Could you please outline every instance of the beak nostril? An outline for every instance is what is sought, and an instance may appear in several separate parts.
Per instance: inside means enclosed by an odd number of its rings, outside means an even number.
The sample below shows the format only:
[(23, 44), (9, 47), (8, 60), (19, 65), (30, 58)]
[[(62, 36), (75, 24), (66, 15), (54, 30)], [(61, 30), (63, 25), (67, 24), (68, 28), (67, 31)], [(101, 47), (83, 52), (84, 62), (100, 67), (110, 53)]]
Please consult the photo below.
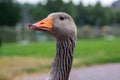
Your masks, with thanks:
[(28, 25), (29, 27), (33, 25), (30, 25), (32, 24)]
[(30, 28), (28, 29), (30, 29), (32, 25), (27, 26)]
[(44, 22), (39, 23), (42, 24), (44, 24)]

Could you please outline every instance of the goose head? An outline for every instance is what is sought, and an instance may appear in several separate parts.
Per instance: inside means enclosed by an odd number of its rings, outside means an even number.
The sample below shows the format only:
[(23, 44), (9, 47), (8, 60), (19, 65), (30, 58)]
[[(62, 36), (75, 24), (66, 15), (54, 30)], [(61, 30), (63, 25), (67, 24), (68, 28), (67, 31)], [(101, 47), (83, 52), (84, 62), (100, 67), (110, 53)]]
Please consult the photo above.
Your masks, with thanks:
[(50, 72), (47, 78), (45, 79), (48, 80), (68, 80), (69, 74), (72, 66), (73, 54), (74, 49), (76, 40), (77, 31), (76, 26), (71, 16), (66, 13), (62, 12), (55, 12), (57, 13), (52, 13), (46, 18), (42, 20), (37, 22), (37, 23), (30, 25), (29, 26), (30, 29), (33, 30), (43, 31), (48, 33), (52, 35), (57, 39), (56, 52), (56, 56), (52, 65), (51, 71)]
[(64, 40), (70, 37), (75, 38), (76, 40), (77, 31), (76, 26), (71, 16), (68, 14), (64, 12), (55, 12), (57, 13), (52, 13), (48, 15), (48, 17), (42, 20), (37, 22), (37, 23), (30, 25), (29, 26), (30, 29), (33, 30), (43, 31), (48, 33), (52, 35), (57, 39), (60, 40)]

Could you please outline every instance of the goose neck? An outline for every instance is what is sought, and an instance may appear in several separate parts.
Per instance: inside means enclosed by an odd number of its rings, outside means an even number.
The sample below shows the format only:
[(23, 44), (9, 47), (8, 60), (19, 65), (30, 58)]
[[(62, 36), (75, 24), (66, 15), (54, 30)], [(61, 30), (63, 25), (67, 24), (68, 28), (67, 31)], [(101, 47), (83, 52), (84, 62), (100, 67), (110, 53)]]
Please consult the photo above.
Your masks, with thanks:
[(56, 48), (56, 52), (57, 50), (56, 55), (56, 56), (52, 65), (52, 68), (50, 74), (50, 79), (48, 80), (68, 80), (69, 74), (72, 66), (73, 58), (73, 53), (75, 45), (75, 41), (71, 39), (67, 39), (69, 40), (61, 41), (57, 41)]

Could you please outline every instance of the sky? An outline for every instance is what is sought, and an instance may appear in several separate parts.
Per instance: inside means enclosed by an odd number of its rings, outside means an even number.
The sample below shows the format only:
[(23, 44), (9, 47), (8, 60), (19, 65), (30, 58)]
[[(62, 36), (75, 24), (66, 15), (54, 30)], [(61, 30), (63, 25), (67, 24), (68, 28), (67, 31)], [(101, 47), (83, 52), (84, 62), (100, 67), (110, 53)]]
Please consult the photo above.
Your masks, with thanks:
[[(100, 1), (101, 2), (103, 6), (109, 6), (114, 2), (118, 0), (73, 0), (74, 3), (77, 4), (80, 2), (83, 2), (84, 5), (92, 4), (93, 6), (96, 2)], [(46, 1), (44, 0), (15, 0), (23, 4), (24, 3), (31, 3), (35, 4), (39, 2)], [(68, 2), (70, 0), (65, 0), (63, 1)]]

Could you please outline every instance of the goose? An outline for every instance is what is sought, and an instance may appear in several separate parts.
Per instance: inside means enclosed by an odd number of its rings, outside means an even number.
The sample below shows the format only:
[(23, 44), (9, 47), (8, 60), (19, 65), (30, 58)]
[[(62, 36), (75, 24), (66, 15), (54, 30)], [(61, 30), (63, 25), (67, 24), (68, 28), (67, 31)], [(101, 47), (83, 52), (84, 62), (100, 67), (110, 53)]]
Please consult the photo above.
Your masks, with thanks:
[(51, 69), (48, 75), (45, 80), (67, 80), (69, 79), (69, 75), (71, 70), (73, 59), (73, 54), (76, 42), (77, 30), (77, 29), (76, 25), (74, 21), (70, 15), (64, 12), (54, 12), (56, 13), (52, 13), (48, 15), (46, 19), (41, 20), (34, 24), (30, 24), (29, 27), (30, 30), (34, 30), (46, 32), (53, 36), (54, 38), (55, 36), (56, 42), (56, 55), (53, 62), (51, 66)]

